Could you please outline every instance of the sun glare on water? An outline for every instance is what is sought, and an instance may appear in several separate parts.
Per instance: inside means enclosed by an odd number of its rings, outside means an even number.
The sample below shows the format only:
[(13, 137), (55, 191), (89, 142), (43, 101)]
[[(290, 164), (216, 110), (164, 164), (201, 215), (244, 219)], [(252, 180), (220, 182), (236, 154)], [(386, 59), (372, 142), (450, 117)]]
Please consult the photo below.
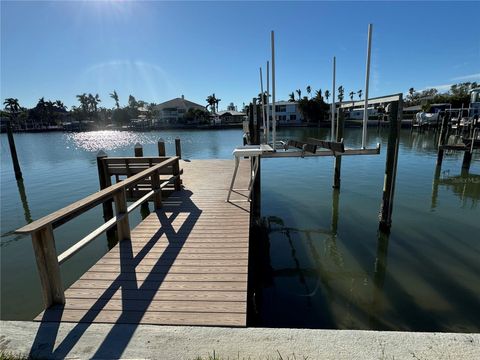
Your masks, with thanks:
[(113, 150), (126, 147), (131, 147), (138, 142), (142, 144), (152, 143), (153, 139), (140, 133), (125, 131), (113, 131), (105, 130), (103, 131), (96, 131), (73, 133), (66, 134), (66, 142), (74, 147), (75, 150), (93, 151), (106, 150)]

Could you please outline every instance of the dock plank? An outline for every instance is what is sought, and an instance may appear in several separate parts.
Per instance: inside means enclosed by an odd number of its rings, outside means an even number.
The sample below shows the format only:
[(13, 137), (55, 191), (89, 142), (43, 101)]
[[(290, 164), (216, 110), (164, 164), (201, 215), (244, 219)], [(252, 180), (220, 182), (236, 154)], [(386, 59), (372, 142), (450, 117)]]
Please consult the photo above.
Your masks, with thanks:
[[(234, 166), (233, 160), (193, 160), (189, 162), (182, 161), (184, 189), (172, 193), (163, 201), (162, 208), (153, 212), (131, 231), (131, 239), (122, 241), (114, 247), (65, 291), (66, 305), (53, 307), (40, 314), (35, 320), (90, 323), (107, 323), (212, 326), (246, 326), (247, 312), (248, 261), (250, 221), (250, 203), (246, 201), (247, 191), (232, 193), (232, 203), (225, 202)], [(237, 187), (244, 188), (248, 187), (249, 161), (242, 161), (237, 178)]]

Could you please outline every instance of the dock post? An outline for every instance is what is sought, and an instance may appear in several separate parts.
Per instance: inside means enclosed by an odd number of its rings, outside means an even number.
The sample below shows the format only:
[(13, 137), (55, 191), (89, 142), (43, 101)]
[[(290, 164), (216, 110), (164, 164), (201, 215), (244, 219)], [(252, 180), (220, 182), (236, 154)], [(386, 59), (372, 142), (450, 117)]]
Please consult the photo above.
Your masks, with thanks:
[(11, 155), (14, 169), (15, 177), (18, 181), (19, 180), (23, 179), (16, 150), (16, 148), (14, 140), (13, 133), (10, 120), (8, 120), (6, 125), (7, 129), (7, 134), (10, 150)]
[[(102, 150), (97, 153), (97, 165), (100, 187), (100, 191), (112, 185), (111, 183), (111, 179), (108, 173), (107, 165), (105, 159), (107, 158), (107, 154)], [(113, 218), (113, 214), (112, 199), (107, 201), (103, 202), (102, 206), (103, 208), (103, 216), (105, 222)], [(114, 229), (113, 228), (107, 231), (108, 232), (113, 233)]]
[[(334, 153), (335, 158), (334, 163), (334, 181), (333, 188), (339, 189), (340, 188), (341, 178), (341, 164), (342, 156)], [(336, 141), (338, 142), (342, 141), (344, 130), (344, 113), (342, 109), (338, 109), (337, 123), (336, 136)]]
[(46, 309), (55, 304), (65, 304), (65, 298), (62, 280), (61, 279), (60, 267), (58, 261), (53, 232), (51, 224), (37, 231), (32, 233), (32, 241), (37, 265), (42, 287), (42, 291), (45, 308)]
[(179, 159), (172, 164), (173, 171), (173, 175), (176, 176), (177, 176), (174, 182), (174, 187), (175, 191), (180, 191), (181, 189), (180, 169), (179, 161)]
[(137, 142), (134, 147), (134, 153), (135, 157), (143, 157), (143, 148), (141, 144)]
[(164, 138), (160, 138), (157, 145), (158, 147), (158, 156), (163, 157), (166, 155), (165, 147), (165, 143), (163, 139)]
[(162, 206), (162, 197), (160, 183), (160, 173), (157, 169), (153, 175), (152, 173), (152, 190), (156, 191), (156, 192), (153, 197), (154, 203), (154, 209), (156, 210), (161, 208)]
[(399, 141), (399, 136), (401, 124), (402, 111), (403, 105), (402, 94), (398, 94), (399, 100), (391, 103), (390, 118), (390, 125), (386, 157), (385, 174), (384, 181), (382, 202), (380, 212), (379, 230), (389, 233), (391, 225), (395, 185), (398, 161)]
[(250, 103), (248, 109), (248, 120), (249, 134), (248, 145), (250, 145), (254, 144), (255, 135), (254, 120), (253, 112), (254, 107), (253, 103)]
[(121, 188), (120, 190), (115, 193), (113, 197), (115, 205), (117, 220), (117, 227), (118, 241), (122, 241), (130, 238), (130, 230), (127, 206), (126, 192), (125, 188)]
[[(467, 148), (464, 152), (464, 155), (462, 165), (462, 169), (467, 170), (469, 170), (471, 162), (472, 157), (472, 153), (468, 147)], [(474, 139), (471, 140), (474, 141)]]
[(448, 131), (448, 122), (449, 118), (446, 114), (442, 119), (441, 128), (439, 135), (438, 144), (438, 149), (436, 166), (442, 167), (441, 166), (442, 162), (444, 153), (443, 146), (445, 143)]
[(178, 136), (175, 140), (175, 144), (176, 156), (180, 157), (178, 158), (180, 159), (182, 158), (181, 153), (181, 144), (180, 139)]
[(253, 129), (254, 130), (253, 137), (253, 144), (258, 145), (261, 143), (260, 138), (261, 138), (260, 133), (260, 124), (259, 117), (260, 119), (257, 103), (257, 99), (253, 98)]

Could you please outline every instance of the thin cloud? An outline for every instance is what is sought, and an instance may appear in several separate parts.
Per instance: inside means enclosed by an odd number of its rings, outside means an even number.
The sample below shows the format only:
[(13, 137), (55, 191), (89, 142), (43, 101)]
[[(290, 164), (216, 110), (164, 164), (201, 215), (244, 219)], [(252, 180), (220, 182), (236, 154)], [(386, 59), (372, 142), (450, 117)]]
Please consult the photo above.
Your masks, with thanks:
[(450, 90), (450, 89), (453, 84), (443, 84), (439, 85), (427, 86), (420, 90), (418, 91), (423, 91), (425, 90), (434, 88), (438, 90), (439, 92), (446, 91)]
[(476, 74), (472, 74), (456, 77), (452, 78), (451, 80), (455, 81), (456, 80), (480, 80), (480, 73), (474, 73)]

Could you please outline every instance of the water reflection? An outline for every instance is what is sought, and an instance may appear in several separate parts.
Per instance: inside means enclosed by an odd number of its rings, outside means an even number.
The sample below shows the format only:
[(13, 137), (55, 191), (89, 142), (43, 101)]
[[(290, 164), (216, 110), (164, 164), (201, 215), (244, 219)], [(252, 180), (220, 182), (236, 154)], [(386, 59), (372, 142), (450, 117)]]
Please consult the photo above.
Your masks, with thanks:
[(387, 261), (389, 238), (389, 234), (379, 231), (378, 230), (377, 250), (374, 267), (373, 283), (374, 283), (371, 309), (370, 316), (370, 328), (375, 329), (383, 329), (381, 317), (380, 315), (384, 313), (383, 306), (385, 278), (387, 269)]
[(25, 221), (27, 224), (32, 222), (32, 219), (30, 210), (28, 202), (23, 179), (20, 179), (16, 181), (20, 197), (24, 212)]
[(432, 186), (432, 192), (431, 209), (433, 210), (437, 207), (439, 187), (441, 186), (450, 191), (460, 199), (462, 203), (462, 208), (466, 207), (470, 202), (470, 209), (476, 209), (480, 196), (480, 175), (470, 173), (467, 169), (462, 169), (461, 173), (457, 175), (451, 175), (450, 170), (442, 170), (438, 165), (435, 169)]

